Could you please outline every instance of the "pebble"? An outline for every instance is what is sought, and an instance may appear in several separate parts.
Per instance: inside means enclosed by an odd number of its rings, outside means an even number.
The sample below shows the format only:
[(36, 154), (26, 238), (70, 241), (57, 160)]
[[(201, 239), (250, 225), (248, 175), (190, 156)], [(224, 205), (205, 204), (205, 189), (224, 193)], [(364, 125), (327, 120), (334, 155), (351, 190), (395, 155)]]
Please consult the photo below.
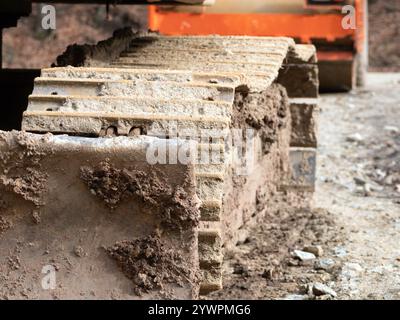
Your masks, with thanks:
[(85, 256), (85, 254), (84, 250), (81, 246), (77, 246), (74, 248), (74, 252), (77, 257), (81, 257)]
[(393, 183), (393, 179), (394, 181), (393, 175), (387, 175), (384, 180), (384, 183), (387, 185), (392, 185)]
[(313, 284), (312, 291), (315, 296), (320, 296), (329, 295), (336, 298), (337, 294), (334, 290), (327, 286), (321, 283), (317, 282)]
[(310, 261), (316, 259), (316, 256), (312, 253), (299, 250), (294, 250), (292, 254), (294, 257), (302, 261)]
[(321, 283), (326, 283), (332, 279), (332, 278), (331, 274), (328, 273), (324, 270), (320, 270), (318, 271), (319, 275), (319, 281), (323, 282)]
[(363, 188), (364, 190), (364, 195), (366, 196), (370, 196), (372, 191), (372, 186), (370, 184), (366, 183)]
[(353, 179), (356, 184), (356, 185), (360, 186), (364, 186), (366, 183), (366, 181), (362, 178), (358, 177), (354, 177)]
[(400, 131), (398, 127), (394, 126), (386, 126), (385, 125), (384, 130), (389, 132), (392, 133), (399, 133)]
[(379, 192), (383, 191), (384, 189), (383, 187), (377, 184), (373, 185), (372, 184), (371, 189), (372, 191)]
[(348, 269), (348, 270), (352, 270), (358, 272), (362, 272), (363, 270), (363, 269), (360, 264), (352, 262), (347, 262), (349, 263), (345, 263), (344, 267)]
[(346, 141), (351, 142), (362, 142), (364, 140), (360, 133), (355, 133), (351, 135), (349, 135), (346, 139)]
[(381, 180), (385, 178), (387, 174), (386, 172), (380, 169), (376, 169), (375, 172), (376, 177)]
[(334, 255), (338, 257), (345, 257), (347, 254), (347, 252), (345, 248), (343, 247), (335, 247), (334, 250)]
[(303, 248), (303, 251), (306, 252), (314, 254), (316, 257), (320, 257), (322, 256), (324, 252), (321, 246), (317, 245), (310, 245), (312, 246), (307, 246)]
[(39, 212), (37, 211), (33, 211), (32, 216), (33, 222), (36, 224), (40, 224), (41, 220), (41, 217)]
[(360, 273), (364, 270), (363, 269), (358, 263), (351, 262), (348, 262), (343, 265), (341, 273), (341, 276), (347, 279), (353, 279), (359, 277)]
[(326, 271), (332, 269), (335, 265), (336, 264), (334, 260), (330, 258), (326, 258), (322, 259), (319, 259), (315, 262), (314, 267), (317, 270), (324, 270)]

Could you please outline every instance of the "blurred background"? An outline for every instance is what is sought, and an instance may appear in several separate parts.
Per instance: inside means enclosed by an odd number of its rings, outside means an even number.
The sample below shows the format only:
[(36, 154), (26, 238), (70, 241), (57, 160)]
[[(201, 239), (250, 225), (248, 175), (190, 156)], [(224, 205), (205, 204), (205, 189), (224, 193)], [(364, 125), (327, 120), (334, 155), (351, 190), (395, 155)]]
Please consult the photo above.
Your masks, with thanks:
[[(3, 68), (27, 68), (34, 69), (50, 66), (57, 56), (63, 52), (67, 46), (74, 43), (83, 44), (94, 44), (111, 36), (114, 30), (122, 27), (129, 26), (138, 30), (147, 30), (147, 6), (110, 6), (108, 14), (105, 5), (55, 5), (57, 12), (57, 30), (42, 30), (41, 25), (41, 5), (34, 3), (32, 15), (27, 18), (20, 18), (17, 28), (9, 28), (4, 30), (3, 56)], [(400, 0), (369, 0), (369, 62), (371, 71), (400, 71)], [(31, 52), (41, 52), (33, 56)]]

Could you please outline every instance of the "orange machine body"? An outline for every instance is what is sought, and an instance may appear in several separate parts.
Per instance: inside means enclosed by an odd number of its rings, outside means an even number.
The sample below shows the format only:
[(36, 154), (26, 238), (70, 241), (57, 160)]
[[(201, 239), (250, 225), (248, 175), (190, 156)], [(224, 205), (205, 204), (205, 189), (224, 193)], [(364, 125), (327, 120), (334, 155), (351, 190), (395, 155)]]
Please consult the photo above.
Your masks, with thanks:
[[(341, 1), (337, 0), (338, 5), (326, 6), (317, 5), (313, 6), (307, 5), (307, 1), (304, 1), (304, 12), (295, 13), (277, 12), (270, 13), (266, 12), (256, 13), (208, 13), (206, 8), (199, 13), (182, 12), (155, 6), (151, 6), (149, 10), (149, 21), (150, 29), (168, 35), (206, 35), (210, 34), (229, 35), (272, 36), (286, 36), (294, 38), (298, 43), (313, 43), (318, 47), (318, 59), (327, 61), (338, 60), (353, 60), (356, 53), (364, 50), (366, 35), (364, 0), (352, 0), (356, 10), (356, 29), (346, 29), (342, 27), (342, 21), (345, 15), (341, 10), (344, 3), (339, 5)], [(233, 0), (216, 0), (229, 2)]]

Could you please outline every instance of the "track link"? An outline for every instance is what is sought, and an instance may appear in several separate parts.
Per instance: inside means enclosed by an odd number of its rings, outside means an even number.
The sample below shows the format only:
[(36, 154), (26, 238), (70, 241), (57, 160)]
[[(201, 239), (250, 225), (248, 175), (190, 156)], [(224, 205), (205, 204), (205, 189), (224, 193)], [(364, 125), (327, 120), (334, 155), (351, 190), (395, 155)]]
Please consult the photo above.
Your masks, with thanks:
[[(224, 209), (225, 179), (231, 178), (232, 150), (225, 149), (226, 139), (233, 124), (235, 95), (244, 89), (248, 94), (265, 90), (276, 82), (285, 64), (315, 63), (315, 49), (311, 46), (297, 46), (291, 38), (250, 37), (166, 37), (155, 35), (144, 35), (132, 39), (130, 46), (105, 68), (82, 67), (78, 68), (71, 67), (44, 69), (40, 78), (35, 80), (35, 87), (23, 119), (23, 130), (38, 133), (52, 132), (83, 136), (111, 136), (118, 135), (133, 136), (144, 135), (168, 138), (175, 133), (198, 142), (197, 146), (199, 153), (215, 154), (223, 160), (218, 163), (196, 163), (195, 170), (197, 185), (197, 194), (201, 202), (201, 225), (198, 236), (199, 262), (203, 277), (200, 289), (202, 294), (222, 288), (221, 266), (223, 258), (222, 249), (224, 238), (222, 225)], [(201, 139), (204, 132), (209, 132), (210, 140), (205, 143)], [(219, 132), (217, 140), (212, 139), (212, 132)]]

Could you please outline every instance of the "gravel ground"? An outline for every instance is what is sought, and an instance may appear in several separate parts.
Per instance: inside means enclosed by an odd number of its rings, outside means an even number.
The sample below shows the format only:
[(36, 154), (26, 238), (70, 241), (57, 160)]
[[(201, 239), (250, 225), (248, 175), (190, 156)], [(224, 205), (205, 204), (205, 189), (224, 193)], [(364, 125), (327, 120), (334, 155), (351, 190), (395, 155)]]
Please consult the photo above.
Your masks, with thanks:
[[(264, 224), (250, 230), (251, 236), (229, 253), (224, 268), (225, 289), (215, 294), (211, 298), (287, 299), (400, 299), (400, 180), (398, 167), (400, 154), (400, 133), (398, 103), (400, 99), (400, 74), (369, 74), (369, 84), (367, 88), (348, 94), (322, 95), (321, 100), (317, 190), (315, 194), (314, 208), (310, 211), (284, 208), (274, 215), (267, 216)], [(292, 257), (293, 250), (301, 250), (310, 245), (321, 246), (320, 256), (310, 261), (300, 262)], [(336, 292), (336, 298), (329, 288)]]
[(400, 74), (377, 74), (370, 74), (368, 87), (352, 94), (323, 96), (321, 100), (322, 110), (320, 121), (320, 134), (318, 191), (316, 195), (316, 206), (329, 208), (339, 228), (343, 228), (346, 236), (342, 269), (336, 282), (339, 297), (361, 299), (400, 299), (400, 250), (398, 245), (400, 241), (400, 173), (399, 169), (400, 147), (400, 128), (398, 104), (400, 100)]

